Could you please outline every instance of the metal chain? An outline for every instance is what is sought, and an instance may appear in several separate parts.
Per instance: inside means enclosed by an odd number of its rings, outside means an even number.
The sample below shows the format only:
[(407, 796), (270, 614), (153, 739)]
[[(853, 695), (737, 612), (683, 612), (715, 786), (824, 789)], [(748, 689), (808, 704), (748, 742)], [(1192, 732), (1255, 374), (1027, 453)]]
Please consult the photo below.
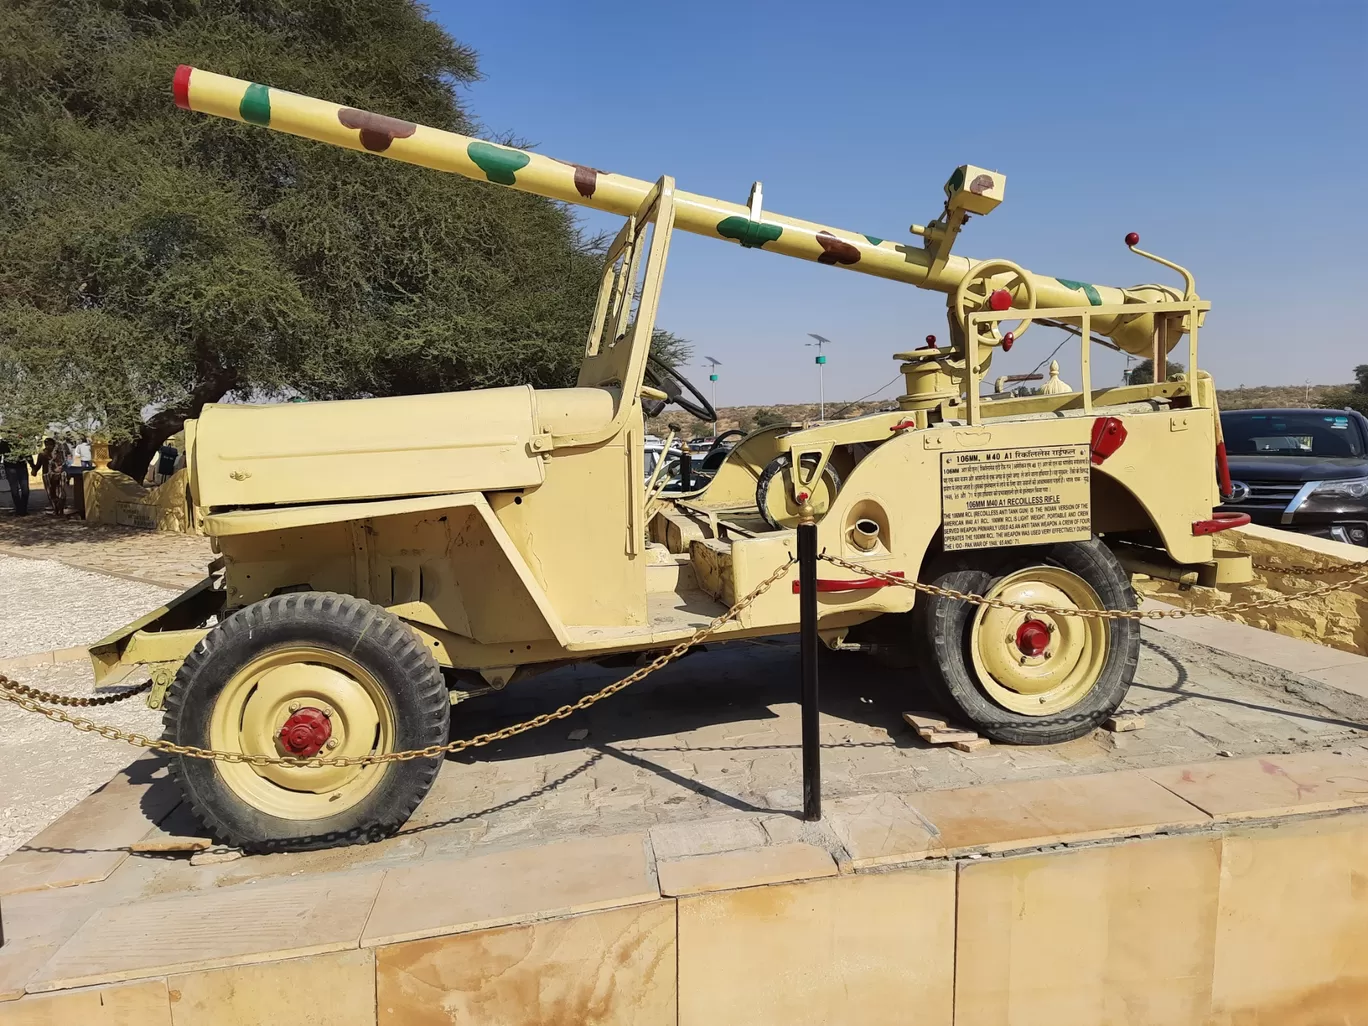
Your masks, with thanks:
[[(955, 590), (903, 578), (823, 553), (818, 558), (848, 570), (881, 580), (888, 584), (909, 588), (920, 592), (988, 607), (1030, 613), (1045, 613), (1103, 620), (1120, 619), (1147, 620), (1178, 619), (1187, 617), (1218, 616), (1223, 614), (1285, 605), (1289, 600), (1282, 596), (1269, 600), (1253, 600), (1228, 604), (1213, 609), (1127, 610), (1064, 608), (1045, 604), (1018, 603)], [(1368, 581), (1368, 569), (1346, 580), (1321, 584), (1298, 593), (1297, 598), (1310, 597), (1345, 590)]]
[(150, 680), (127, 691), (116, 695), (93, 697), (75, 697), (44, 691), (17, 682), (0, 672), (0, 688), (38, 702), (71, 707), (94, 707), (115, 704), (147, 692), (154, 684)]
[(0, 700), (85, 732), (167, 754), (256, 766), (277, 766), (319, 768), (329, 766), (360, 766), (436, 757), (500, 741), (568, 717), (630, 686), (683, 655), (736, 617), (785, 575), (797, 560), (791, 556), (754, 589), (723, 613), (645, 666), (595, 692), (550, 712), (493, 732), (420, 749), (363, 756), (302, 758), (244, 754), (176, 744), (74, 716), (50, 705), (100, 705), (122, 700), (151, 686), (150, 682), (133, 692), (105, 698), (77, 699), (39, 691), (0, 675)]
[[(186, 746), (97, 723), (50, 706), (102, 706), (126, 700), (151, 688), (151, 681), (113, 697), (75, 698), (31, 688), (0, 674), (0, 700), (82, 731), (163, 753), (239, 764), (317, 768), (328, 766), (359, 766), (437, 757), (500, 741), (573, 715), (630, 686), (683, 655), (732, 620), (789, 571), (796, 561), (792, 556), (758, 586), (715, 619), (642, 668), (573, 703), (500, 730), (421, 749), (354, 757), (287, 757), (256, 755)], [(992, 608), (1106, 620), (1111, 619), (1156, 620), (1216, 615), (1280, 606), (1288, 601), (1283, 597), (1234, 603), (1211, 610), (1116, 610), (1066, 609), (1044, 604), (1017, 603), (911, 580), (824, 553), (819, 558), (836, 566), (895, 585), (921, 592)], [(1368, 580), (1368, 568), (1344, 581), (1321, 584), (1300, 593), (1298, 597), (1310, 597), (1349, 589)], [(1295, 572), (1352, 572), (1368, 563), (1325, 568), (1277, 567), (1255, 564), (1256, 568)]]
[(1320, 567), (1307, 564), (1274, 564), (1255, 561), (1251, 561), (1252, 567), (1257, 570), (1284, 573), (1317, 574), (1350, 573), (1368, 569), (1368, 561), (1353, 563), (1340, 563), (1326, 567)]

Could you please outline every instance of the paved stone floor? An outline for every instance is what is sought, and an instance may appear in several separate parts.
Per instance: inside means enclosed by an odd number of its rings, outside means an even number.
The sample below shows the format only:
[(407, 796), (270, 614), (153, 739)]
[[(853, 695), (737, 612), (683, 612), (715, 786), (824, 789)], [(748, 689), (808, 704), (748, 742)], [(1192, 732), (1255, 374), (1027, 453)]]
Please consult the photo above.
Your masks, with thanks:
[(193, 585), (205, 576), (207, 564), (214, 558), (207, 538), (108, 525), (92, 524), (73, 518), (59, 518), (40, 512), (17, 518), (9, 508), (0, 508), (0, 553), (20, 557), (47, 559), (78, 568), (179, 589)]
[[(729, 830), (748, 822), (773, 844), (799, 839), (834, 847), (829, 830), (800, 822), (801, 777), (796, 645), (784, 643), (735, 645), (689, 657), (592, 710), (500, 744), (447, 761), (432, 792), (400, 835), (375, 845), (296, 855), (253, 856), (216, 866), (191, 866), (183, 855), (131, 857), (116, 877), (143, 895), (204, 889), (253, 880), (407, 862), (427, 857), (482, 855), (581, 836), (604, 836), (676, 823), (727, 820)], [(1145, 728), (1118, 736), (1101, 731), (1062, 746), (1027, 748), (994, 745), (971, 755), (924, 744), (902, 721), (901, 712), (928, 704), (913, 675), (885, 669), (858, 656), (830, 654), (823, 665), (823, 784), (826, 801), (884, 792), (905, 794), (975, 785), (1201, 762), (1222, 757), (1341, 749), (1368, 740), (1368, 700), (1146, 629), (1140, 675), (1125, 707), (1146, 715)], [(545, 711), (599, 687), (623, 671), (581, 667), (561, 670), (458, 707), (453, 734), (467, 736)], [(197, 832), (183, 806), (163, 828), (171, 833)], [(81, 737), (81, 744), (111, 746), (115, 743)]]
[[(431, 794), (399, 836), (380, 845), (300, 856), (260, 856), (232, 862), (210, 876), (194, 875), (184, 861), (158, 859), (137, 870), (151, 890), (376, 862), (501, 850), (569, 836), (601, 834), (714, 817), (751, 819), (776, 841), (810, 831), (795, 816), (801, 804), (797, 647), (790, 639), (733, 643), (689, 656), (593, 709), (500, 744), (468, 752), (447, 762)], [(902, 722), (901, 713), (931, 705), (913, 671), (888, 669), (862, 656), (826, 652), (823, 665), (823, 785), (828, 800), (879, 792), (909, 793), (1007, 781), (1204, 761), (1219, 757), (1329, 749), (1368, 737), (1368, 700), (1296, 674), (1145, 627), (1139, 674), (1125, 707), (1146, 715), (1145, 728), (1127, 735), (1101, 732), (1049, 749), (995, 746), (970, 754), (926, 745)], [(32, 717), (8, 707), (0, 715), (0, 777), (16, 783), (5, 795), (6, 806), (42, 809), (43, 821), (16, 823), (6, 832), (16, 842), (135, 756), (135, 750)], [(120, 575), (103, 578), (112, 589), (128, 576), (171, 583), (179, 574), (198, 574), (209, 554), (203, 539), (58, 523), (16, 528), (12, 518), (0, 521), (0, 548)], [(467, 737), (556, 708), (628, 672), (585, 665), (561, 669), (456, 707), (452, 733)], [(29, 673), (40, 686), (75, 694), (89, 692), (89, 668), (72, 662)], [(129, 725), (155, 733), (157, 714), (129, 706)], [(195, 829), (181, 811), (176, 829)]]
[[(720, 809), (758, 818), (774, 829), (794, 830), (793, 813), (802, 806), (797, 646), (789, 642), (736, 645), (689, 657), (591, 710), (543, 729), (451, 760), (406, 832), (443, 851), (479, 845), (532, 843), (545, 838), (584, 832), (609, 832), (644, 823), (694, 819)], [(824, 794), (832, 799), (876, 792), (906, 792), (1209, 760), (1214, 757), (1318, 749), (1368, 736), (1368, 700), (1146, 628), (1139, 677), (1124, 707), (1145, 715), (1145, 728), (1125, 735), (1099, 731), (1068, 744), (1039, 749), (997, 745), (969, 754), (923, 743), (902, 721), (902, 711), (928, 708), (929, 700), (912, 671), (889, 669), (860, 656), (829, 653), (823, 663), (822, 769)], [(554, 707), (602, 686), (622, 671), (582, 667), (551, 673), (454, 709), (454, 733), (466, 737)], [(440, 823), (461, 827), (453, 832), (435, 829)], [(578, 729), (589, 732), (581, 741), (569, 738)]]

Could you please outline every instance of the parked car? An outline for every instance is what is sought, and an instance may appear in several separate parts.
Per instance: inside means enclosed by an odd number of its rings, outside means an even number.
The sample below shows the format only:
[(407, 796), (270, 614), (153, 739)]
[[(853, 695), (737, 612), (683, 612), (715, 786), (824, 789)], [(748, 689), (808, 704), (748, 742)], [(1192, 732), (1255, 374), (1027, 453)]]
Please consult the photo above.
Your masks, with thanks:
[(1301, 409), (1232, 410), (1221, 414), (1233, 493), (1220, 510), (1249, 513), (1253, 522), (1368, 547), (1368, 418), (1352, 410)]
[[(690, 490), (700, 488), (710, 480), (737, 442), (746, 435), (744, 431), (730, 430), (715, 438), (695, 439), (690, 442), (691, 461)], [(667, 454), (664, 450), (664, 441), (657, 436), (647, 435), (644, 444), (644, 474), (649, 481), (662, 457), (667, 461), (659, 479), (664, 482), (662, 492), (681, 492), (680, 473), (681, 444), (676, 441), (671, 444)]]

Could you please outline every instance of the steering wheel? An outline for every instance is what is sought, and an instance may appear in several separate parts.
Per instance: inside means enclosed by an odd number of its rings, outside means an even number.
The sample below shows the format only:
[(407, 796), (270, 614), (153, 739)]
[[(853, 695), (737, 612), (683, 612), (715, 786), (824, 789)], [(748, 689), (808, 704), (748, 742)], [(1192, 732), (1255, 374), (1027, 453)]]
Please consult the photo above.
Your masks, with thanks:
[[(1009, 306), (997, 306), (993, 297), (1006, 292), (1012, 306), (1018, 306), (1017, 299), (1024, 298), (1021, 308), (1027, 314), (1036, 307), (1036, 294), (1033, 278), (1016, 263), (1003, 259), (991, 259), (978, 263), (961, 281), (953, 297), (952, 308), (961, 330), (967, 335), (967, 318), (969, 314), (989, 310), (1005, 311)], [(978, 325), (979, 343), (998, 346), (1004, 342), (1001, 321)], [(1029, 328), (1033, 318), (1029, 316), (1023, 316), (1012, 334), (1015, 341)], [(1005, 285), (993, 286), (992, 278), (1006, 274), (1013, 275)]]
[(717, 436), (710, 447), (710, 452), (717, 449), (722, 446), (733, 436), (741, 437), (745, 437), (746, 432), (738, 429), (730, 429)]
[[(648, 355), (644, 376), (647, 383), (667, 395), (667, 400), (660, 403), (654, 411), (647, 409), (648, 415), (655, 416), (669, 403), (673, 403), (699, 420), (712, 422), (717, 419), (716, 411), (708, 400), (694, 384), (676, 370), (653, 355)], [(692, 398), (683, 395), (686, 390)]]

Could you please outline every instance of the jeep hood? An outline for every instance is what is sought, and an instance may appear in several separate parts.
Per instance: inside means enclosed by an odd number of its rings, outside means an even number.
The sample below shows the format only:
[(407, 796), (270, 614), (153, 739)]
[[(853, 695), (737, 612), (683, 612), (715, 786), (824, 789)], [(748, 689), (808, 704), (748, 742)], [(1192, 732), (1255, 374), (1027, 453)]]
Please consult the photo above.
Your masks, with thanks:
[(388, 398), (265, 405), (211, 404), (187, 429), (192, 496), (200, 507), (283, 505), (537, 487), (544, 479), (543, 457), (532, 449), (533, 439), (544, 432), (560, 433), (612, 418), (616, 394), (607, 389), (581, 388), (536, 391), (530, 385), (471, 391)]

